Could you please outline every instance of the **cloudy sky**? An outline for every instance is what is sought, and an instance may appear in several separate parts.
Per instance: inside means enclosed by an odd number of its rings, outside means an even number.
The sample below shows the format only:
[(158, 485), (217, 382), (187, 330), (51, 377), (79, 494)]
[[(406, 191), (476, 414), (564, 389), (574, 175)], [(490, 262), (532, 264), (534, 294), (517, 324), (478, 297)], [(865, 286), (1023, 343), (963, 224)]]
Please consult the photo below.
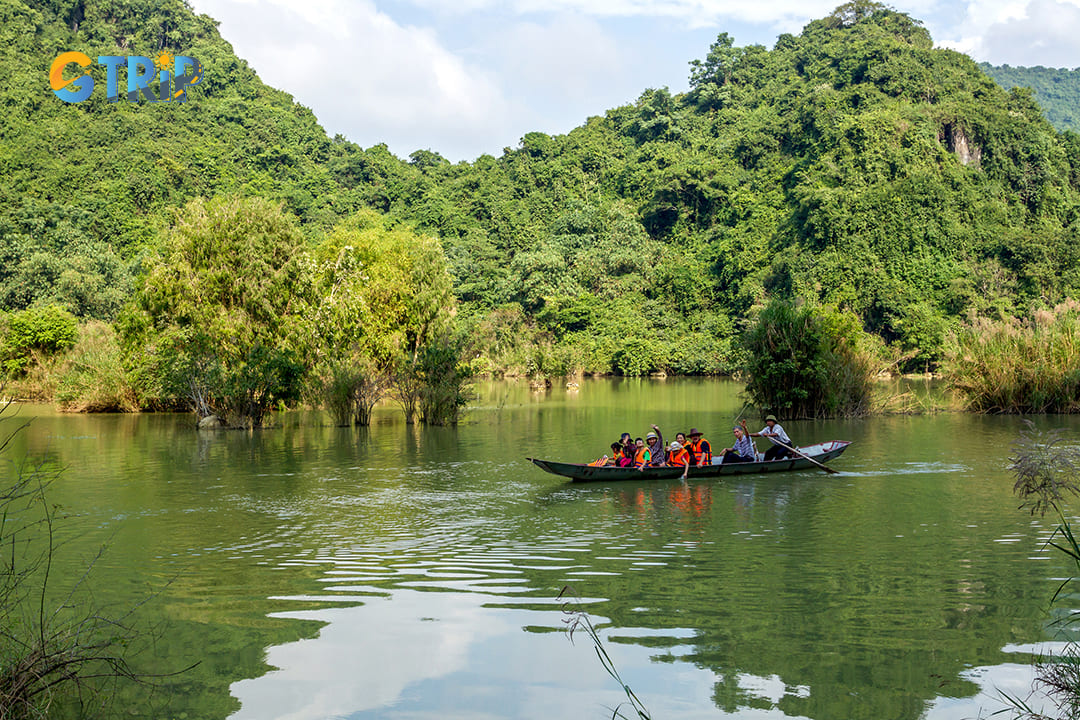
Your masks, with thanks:
[[(760, 44), (771, 47), (780, 33), (798, 33), (808, 21), (828, 15), (842, 0), (189, 0), (194, 8), (219, 20), (221, 34), (267, 83), (288, 92), (313, 111), (330, 135), (340, 134), (364, 147), (382, 142), (403, 159), (417, 149), (433, 149), (453, 161), (472, 160), (482, 154), (499, 155), (504, 147), (515, 147), (526, 132), (566, 133), (590, 116), (635, 100), (645, 88), (666, 86), (674, 92), (686, 90), (690, 60), (704, 58), (719, 32), (731, 33), (737, 45)], [(1080, 64), (1080, 0), (900, 0), (889, 5), (923, 22), (938, 45), (958, 49), (981, 61), (1001, 64), (1077, 68)]]

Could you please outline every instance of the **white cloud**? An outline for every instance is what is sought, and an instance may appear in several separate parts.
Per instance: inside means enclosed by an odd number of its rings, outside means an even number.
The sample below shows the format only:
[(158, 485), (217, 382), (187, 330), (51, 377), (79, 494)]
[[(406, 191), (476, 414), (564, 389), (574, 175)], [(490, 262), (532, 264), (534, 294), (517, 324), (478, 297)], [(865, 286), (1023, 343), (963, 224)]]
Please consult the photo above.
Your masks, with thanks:
[(1080, 67), (1080, 44), (1075, 40), (1080, 34), (1080, 0), (972, 0), (968, 4), (966, 17), (961, 27), (955, 29), (953, 36), (941, 38), (942, 44), (967, 53), (977, 60), (1000, 64), (1061, 67)]
[(488, 140), (503, 125), (508, 109), (493, 72), (469, 64), (442, 46), (432, 29), (399, 24), (369, 2), (350, 0), (306, 0), (302, 4), (281, 0), (265, 0), (256, 4), (243, 0), (193, 0), (196, 9), (220, 20), (221, 34), (233, 44), (238, 55), (250, 61), (265, 83), (290, 92), (299, 102), (312, 108), (329, 134), (340, 133), (364, 146), (386, 141), (400, 156), (425, 146), (453, 155), (462, 153), (462, 147)]
[[(339, 133), (366, 147), (383, 141), (402, 158), (417, 149), (430, 148), (453, 160), (470, 159), (515, 145), (526, 132), (566, 133), (592, 115), (634, 100), (647, 87), (685, 88), (688, 60), (704, 56), (717, 31), (731, 32), (738, 44), (770, 44), (780, 32), (798, 33), (808, 21), (828, 15), (842, 0), (504, 0), (255, 0), (191, 0), (196, 9), (221, 20), (221, 33), (270, 85), (281, 88), (312, 109), (330, 135)], [(925, 22), (936, 42), (995, 64), (1080, 66), (1080, 0), (920, 0), (899, 0), (897, 9)]]

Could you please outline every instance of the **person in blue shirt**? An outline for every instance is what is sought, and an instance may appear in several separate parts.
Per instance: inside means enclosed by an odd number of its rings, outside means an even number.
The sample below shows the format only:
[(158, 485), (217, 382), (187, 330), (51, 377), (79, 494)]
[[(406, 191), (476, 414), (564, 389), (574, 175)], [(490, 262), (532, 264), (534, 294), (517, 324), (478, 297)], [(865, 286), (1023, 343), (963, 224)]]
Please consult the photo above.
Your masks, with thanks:
[(756, 454), (751, 440), (741, 427), (736, 426), (732, 428), (735, 439), (733, 447), (725, 449), (722, 454), (721, 464), (752, 462), (756, 461)]
[(792, 455), (792, 451), (788, 448), (794, 447), (792, 442), (782, 426), (777, 422), (777, 418), (771, 414), (766, 416), (766, 427), (756, 433), (750, 433), (750, 437), (764, 437), (769, 439), (772, 444), (764, 453), (764, 460), (769, 461), (783, 459)]

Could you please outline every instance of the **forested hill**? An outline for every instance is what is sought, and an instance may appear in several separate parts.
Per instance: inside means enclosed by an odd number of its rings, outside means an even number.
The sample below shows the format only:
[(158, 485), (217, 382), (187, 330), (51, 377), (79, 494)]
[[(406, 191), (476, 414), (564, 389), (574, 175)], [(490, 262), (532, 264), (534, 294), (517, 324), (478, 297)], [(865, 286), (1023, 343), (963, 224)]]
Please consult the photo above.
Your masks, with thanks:
[[(112, 317), (127, 298), (132, 260), (157, 241), (158, 229), (169, 220), (167, 210), (193, 198), (229, 192), (263, 195), (280, 201), (306, 223), (329, 225), (336, 219), (336, 185), (330, 177), (331, 142), (308, 109), (294, 103), (290, 95), (264, 85), (245, 62), (237, 58), (210, 18), (196, 15), (182, 0), (0, 0), (0, 191), (0, 308), (18, 309), (32, 303), (58, 300), (80, 316)], [(93, 59), (100, 55), (156, 55), (162, 50), (197, 58), (206, 69), (201, 83), (188, 90), (188, 103), (107, 103), (105, 69), (93, 64), (89, 69), (97, 87), (88, 100), (74, 105), (60, 101), (49, 88), (48, 67), (62, 51), (82, 51)], [(67, 76), (78, 75), (73, 64)]]
[(995, 66), (982, 62), (979, 67), (1004, 88), (1023, 87), (1031, 88), (1037, 101), (1042, 108), (1048, 120), (1058, 129), (1080, 132), (1080, 69), (1069, 69), (1047, 68), (1042, 66), (1030, 67)]
[[(212, 22), (178, 2), (76, 0), (65, 4), (0, 0), (0, 69), (10, 80), (0, 91), (0, 288), (0, 305), (11, 310), (54, 297), (84, 315), (111, 316), (123, 297), (110, 295), (137, 266), (139, 253), (154, 244), (169, 209), (196, 195), (257, 194), (283, 201), (313, 235), (365, 205), (441, 238), (462, 306), (457, 321), (494, 364), (542, 370), (719, 372), (730, 369), (729, 341), (754, 306), (777, 294), (819, 300), (855, 310), (868, 328), (908, 355), (911, 366), (936, 360), (947, 328), (970, 314), (1009, 315), (1080, 292), (1080, 138), (1057, 134), (1026, 91), (1006, 92), (965, 55), (933, 48), (928, 32), (908, 16), (859, 0), (766, 47), (737, 47), (725, 33), (692, 68), (689, 93), (647, 89), (635, 103), (607, 111), (562, 137), (529, 132), (517, 148), (454, 165), (427, 149), (403, 162), (380, 145), (367, 149), (325, 136), (308, 111), (262, 83), (218, 35)], [(74, 106), (55, 100), (43, 70), (60, 51), (150, 55), (163, 47), (200, 58), (206, 77), (185, 105), (108, 104), (101, 95)], [(98, 287), (80, 301), (76, 287)]]

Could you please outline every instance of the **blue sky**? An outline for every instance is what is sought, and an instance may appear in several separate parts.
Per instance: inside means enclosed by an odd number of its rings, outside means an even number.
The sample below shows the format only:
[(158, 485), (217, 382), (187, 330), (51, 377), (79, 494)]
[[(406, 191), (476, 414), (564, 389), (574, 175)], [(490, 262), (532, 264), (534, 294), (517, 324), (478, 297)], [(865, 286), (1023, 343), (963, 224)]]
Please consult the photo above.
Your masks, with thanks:
[[(729, 32), (737, 45), (760, 44), (771, 47), (779, 33), (798, 33), (808, 21), (830, 14), (839, 0), (396, 0), (188, 0), (195, 10), (218, 19), (221, 34), (267, 83), (288, 92), (311, 109), (331, 135), (340, 134), (364, 147), (383, 142), (401, 158), (418, 149), (431, 149), (454, 161), (472, 160), (482, 154), (499, 155), (504, 147), (515, 147), (526, 132), (563, 133), (610, 108), (634, 101), (646, 88), (667, 87), (676, 92), (686, 90), (690, 60), (704, 58), (719, 32)], [(1080, 0), (907, 0), (890, 5), (925, 23), (937, 45), (962, 50), (978, 61), (1002, 64), (1076, 68), (1080, 63)]]

